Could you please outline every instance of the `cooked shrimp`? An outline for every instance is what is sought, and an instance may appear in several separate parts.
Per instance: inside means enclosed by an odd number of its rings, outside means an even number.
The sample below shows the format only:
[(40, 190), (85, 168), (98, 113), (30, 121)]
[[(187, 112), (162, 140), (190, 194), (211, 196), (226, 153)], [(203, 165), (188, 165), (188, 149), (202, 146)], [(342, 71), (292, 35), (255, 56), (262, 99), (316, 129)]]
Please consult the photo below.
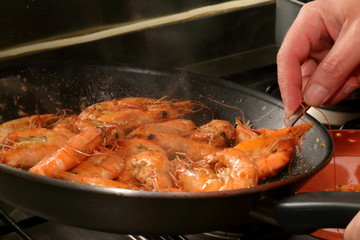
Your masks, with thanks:
[(51, 177), (54, 177), (55, 174), (61, 171), (66, 171), (76, 166), (85, 159), (97, 149), (101, 146), (104, 140), (103, 133), (102, 129), (94, 128), (90, 128), (81, 133), (70, 138), (66, 144), (58, 150), (52, 154), (45, 157), (38, 163), (32, 167), (29, 171), (30, 172)]
[(83, 110), (79, 116), (82, 119), (98, 120), (104, 122), (115, 122), (121, 126), (123, 130), (127, 132), (142, 124), (156, 122), (165, 121), (177, 118), (183, 115), (183, 114), (192, 112), (194, 104), (190, 101), (163, 100), (147, 98), (123, 98), (121, 99), (111, 100), (95, 104)]
[(152, 140), (157, 143), (168, 152), (170, 158), (174, 158), (175, 155), (182, 156), (190, 159), (193, 161), (198, 161), (202, 159), (207, 155), (208, 155), (219, 151), (223, 149), (203, 142), (200, 142), (174, 134), (159, 134)]
[(122, 154), (127, 157), (141, 152), (149, 151), (153, 151), (163, 153), (165, 153), (165, 150), (160, 146), (156, 143), (147, 139), (142, 139), (138, 138), (140, 139), (130, 139), (123, 142), (119, 143), (117, 152), (121, 153)]
[(239, 144), (241, 142), (246, 141), (259, 136), (260, 134), (273, 131), (275, 130), (271, 129), (257, 129), (251, 128), (250, 124), (248, 123), (243, 123), (240, 118), (236, 118), (235, 121), (236, 124), (235, 129), (235, 145)]
[(215, 119), (208, 123), (201, 126), (195, 130), (191, 133), (190, 132), (189, 138), (193, 139), (193, 140), (205, 142), (211, 145), (213, 145), (219, 147), (229, 147), (233, 144), (235, 133), (235, 129), (233, 125), (228, 121)]
[(107, 129), (105, 138), (106, 142), (105, 145), (111, 145), (116, 142), (118, 141), (122, 141), (126, 139), (124, 130), (116, 123), (111, 123), (94, 120), (85, 119), (85, 120), (81, 119), (77, 119), (74, 123), (77, 129), (81, 130), (79, 131), (84, 131), (88, 129), (88, 128), (101, 127)]
[(185, 136), (192, 132), (196, 127), (194, 122), (190, 120), (184, 119), (175, 119), (173, 120), (168, 121), (153, 123), (143, 124), (138, 127), (128, 134), (128, 138), (147, 138), (151, 140), (155, 135), (163, 133), (180, 135), (181, 136)]
[(75, 126), (75, 123), (78, 119), (77, 115), (73, 114), (73, 115), (68, 116), (61, 119), (54, 124), (52, 128), (55, 131), (65, 135), (69, 138), (79, 133), (79, 129)]
[(120, 176), (125, 166), (125, 162), (122, 156), (116, 152), (105, 148), (95, 153), (82, 162), (77, 166), (70, 171), (81, 176), (92, 177), (97, 177), (107, 179), (114, 179)]
[(190, 120), (180, 118), (186, 114), (199, 111), (207, 107), (195, 102), (183, 100), (170, 100), (136, 97), (130, 97), (101, 102), (85, 108), (79, 115), (62, 111), (63, 114), (52, 114), (36, 115), (7, 122), (0, 125), (0, 162), (15, 167), (28, 168), (29, 172), (74, 182), (99, 186), (152, 191), (172, 192), (179, 191), (218, 191), (252, 187), (257, 185), (258, 180), (263, 180), (277, 173), (289, 163), (296, 147), (300, 147), (301, 137), (312, 128), (312, 123), (278, 130), (268, 129), (253, 129), (238, 118), (234, 127), (229, 121), (217, 119), (198, 127)]
[(250, 155), (238, 149), (228, 148), (205, 157), (204, 160), (194, 163), (183, 164), (185, 163), (183, 161), (175, 160), (171, 163), (175, 165), (174, 176), (176, 185), (180, 188), (186, 191), (192, 192), (219, 191), (253, 187), (257, 185), (258, 179), (258, 173), (257, 166)]
[(242, 142), (234, 147), (248, 153), (255, 159), (259, 169), (259, 179), (262, 180), (274, 175), (286, 166), (290, 161), (292, 157), (294, 151), (294, 147), (299, 143), (301, 137), (308, 131), (313, 127), (313, 123), (308, 123), (300, 125), (292, 127), (280, 129), (278, 130), (265, 132), (257, 137)]
[(53, 114), (45, 114), (41, 115), (35, 115), (27, 117), (20, 118), (5, 122), (0, 125), (0, 144), (8, 134), (12, 132), (24, 130), (29, 129), (37, 128), (41, 127), (46, 128), (53, 124), (53, 123), (59, 119), (59, 117)]
[(242, 122), (240, 118), (236, 118), (235, 121), (236, 124), (235, 129), (235, 144), (239, 144), (239, 143), (250, 139), (258, 136), (259, 135), (255, 132), (253, 130), (250, 126), (249, 124), (246, 124)]
[(0, 162), (15, 167), (26, 168), (31, 167), (37, 163), (46, 156), (51, 154), (56, 151), (60, 148), (66, 143), (68, 139), (65, 135), (61, 134), (49, 129), (41, 128), (34, 128), (25, 130), (9, 133), (3, 142), (0, 153)]
[(127, 183), (120, 181), (113, 180), (96, 177), (83, 176), (69, 172), (63, 171), (61, 171), (56, 173), (55, 177), (59, 179), (62, 179), (68, 181), (85, 184), (104, 187), (109, 187), (125, 189), (137, 190), (141, 190), (141, 189), (137, 187)]
[(56, 122), (52, 128), (54, 130), (63, 134), (67, 135), (69, 138), (80, 133), (81, 132), (86, 130), (90, 128), (94, 128), (98, 127), (108, 129), (104, 133), (107, 135), (103, 137), (106, 139), (105, 145), (111, 145), (117, 141), (121, 141), (125, 139), (125, 134), (123, 130), (115, 123), (111, 123), (103, 122), (95, 120), (90, 120), (86, 119), (86, 120), (79, 119), (77, 115), (70, 115), (72, 116), (65, 117)]
[(125, 169), (120, 177), (121, 181), (128, 182), (134, 185), (140, 186), (146, 190), (153, 190), (157, 191), (163, 189), (168, 189), (174, 187), (173, 182), (171, 176), (169, 172), (169, 161), (165, 153), (154, 151), (145, 151), (129, 156), (126, 160), (126, 165)]

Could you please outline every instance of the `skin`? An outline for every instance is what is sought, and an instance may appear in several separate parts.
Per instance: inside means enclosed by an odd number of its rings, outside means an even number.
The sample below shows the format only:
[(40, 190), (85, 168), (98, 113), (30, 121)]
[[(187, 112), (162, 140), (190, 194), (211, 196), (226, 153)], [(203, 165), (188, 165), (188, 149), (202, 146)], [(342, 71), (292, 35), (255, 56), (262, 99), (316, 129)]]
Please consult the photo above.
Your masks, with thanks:
[[(277, 56), (278, 72), (278, 80), (282, 98), (285, 108), (285, 116), (289, 118), (304, 101), (309, 106), (332, 105), (337, 103), (349, 95), (351, 92), (360, 87), (360, 0), (315, 0), (303, 6), (296, 19), (286, 35)], [(358, 213), (349, 224), (345, 230), (344, 240), (352, 240), (357, 239), (360, 235), (360, 213)]]
[(316, 0), (303, 6), (296, 19), (286, 35), (277, 56), (278, 70), (278, 80), (282, 98), (285, 108), (285, 113), (287, 117), (291, 116), (300, 105), (302, 101), (311, 106), (328, 105), (335, 104), (346, 97), (354, 90), (360, 87), (360, 0)]
[(346, 229), (345, 230), (344, 236), (344, 240), (354, 240), (359, 239), (360, 233), (360, 211), (352, 220), (348, 225)]

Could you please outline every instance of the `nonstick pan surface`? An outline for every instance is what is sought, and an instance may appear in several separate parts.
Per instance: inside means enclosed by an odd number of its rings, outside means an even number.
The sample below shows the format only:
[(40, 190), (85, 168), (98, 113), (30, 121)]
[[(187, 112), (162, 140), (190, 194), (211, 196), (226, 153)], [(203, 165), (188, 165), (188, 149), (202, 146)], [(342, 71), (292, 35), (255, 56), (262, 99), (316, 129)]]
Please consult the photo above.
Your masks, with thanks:
[[(333, 150), (333, 143), (326, 129), (308, 114), (303, 121), (315, 123), (303, 142), (301, 152), (297, 151), (290, 167), (268, 182), (253, 188), (218, 192), (198, 193), (171, 193), (149, 192), (97, 187), (59, 180), (33, 174), (0, 164), (0, 200), (38, 216), (60, 223), (102, 231), (122, 233), (155, 234), (189, 233), (233, 229), (250, 221), (249, 212), (252, 208), (254, 201), (277, 192), (292, 192), (308, 178), (323, 168), (330, 160)], [(38, 63), (26, 65), (8, 67), (0, 70), (0, 114), (4, 122), (19, 117), (19, 112), (30, 115), (38, 113), (55, 113), (62, 109), (71, 109), (77, 113), (82, 107), (106, 100), (125, 97), (140, 97), (188, 99), (202, 102), (214, 111), (216, 118), (224, 119), (234, 122), (235, 117), (239, 116), (250, 122), (254, 128), (279, 128), (283, 126), (283, 107), (280, 101), (268, 95), (231, 82), (178, 71), (165, 71), (121, 64), (74, 63)], [(210, 111), (201, 111), (192, 118), (199, 124), (209, 121), (211, 117)], [(224, 106), (224, 104), (236, 107), (242, 110), (243, 114), (238, 110)], [(210, 99), (225, 103), (220, 104)]]

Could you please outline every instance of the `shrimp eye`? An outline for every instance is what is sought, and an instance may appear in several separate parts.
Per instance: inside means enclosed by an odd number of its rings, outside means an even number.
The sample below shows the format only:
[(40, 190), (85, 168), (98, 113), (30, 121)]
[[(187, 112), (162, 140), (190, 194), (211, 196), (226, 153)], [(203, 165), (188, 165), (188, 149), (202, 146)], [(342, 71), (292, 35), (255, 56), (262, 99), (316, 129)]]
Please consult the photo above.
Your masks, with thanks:
[(151, 140), (155, 139), (156, 136), (153, 134), (149, 134), (147, 137), (148, 140)]
[(235, 139), (231, 139), (227, 138), (226, 140), (225, 138), (225, 146), (227, 147), (231, 147), (235, 146)]
[(220, 135), (222, 137), (226, 139), (227, 137), (226, 133), (225, 132), (221, 132)]
[(160, 113), (163, 119), (164, 117), (164, 119), (167, 118), (168, 114), (168, 112), (166, 111), (160, 111)]

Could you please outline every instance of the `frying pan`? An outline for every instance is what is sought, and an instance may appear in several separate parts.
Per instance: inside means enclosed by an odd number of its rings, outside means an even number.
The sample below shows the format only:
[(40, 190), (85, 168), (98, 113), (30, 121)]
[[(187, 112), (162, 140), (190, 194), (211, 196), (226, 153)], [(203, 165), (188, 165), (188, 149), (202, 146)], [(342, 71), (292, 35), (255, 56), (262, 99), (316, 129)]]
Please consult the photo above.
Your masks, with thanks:
[[(307, 115), (304, 122), (314, 122), (314, 126), (303, 141), (301, 152), (297, 151), (290, 166), (268, 182), (253, 188), (216, 192), (198, 193), (172, 193), (150, 192), (98, 187), (49, 178), (0, 164), (0, 200), (6, 203), (35, 215), (60, 223), (101, 231), (132, 234), (163, 234), (194, 233), (218, 230), (230, 230), (253, 221), (273, 219), (276, 224), (287, 221), (286, 213), (294, 214), (292, 204), (298, 196), (302, 197), (300, 202), (306, 203), (310, 200), (310, 213), (318, 213), (313, 208), (320, 196), (308, 194), (292, 194), (313, 175), (319, 171), (330, 161), (333, 151), (333, 142), (327, 130), (313, 118)], [(61, 109), (71, 109), (79, 112), (81, 107), (109, 99), (125, 97), (140, 97), (188, 99), (202, 102), (213, 110), (215, 117), (234, 122), (235, 117), (241, 116), (256, 128), (279, 128), (283, 126), (283, 108), (280, 101), (268, 95), (231, 82), (178, 71), (157, 70), (144, 67), (121, 64), (56, 62), (52, 63), (36, 63), (4, 67), (0, 71), (0, 114), (4, 122), (19, 117), (19, 111), (29, 114), (44, 113), (55, 113)], [(345, 207), (341, 208), (339, 213), (345, 222), (349, 221), (359, 208), (355, 206), (350, 210)], [(199, 124), (209, 121), (212, 115), (207, 111), (200, 111), (192, 118)], [(261, 204), (271, 205), (269, 209), (276, 212), (274, 216), (262, 210)], [(324, 225), (319, 224), (311, 226), (302, 226), (302, 231), (309, 231)], [(359, 202), (359, 195), (346, 195), (350, 202)], [(332, 202), (339, 197), (325, 196), (325, 201)], [(295, 204), (295, 208), (304, 211), (304, 204)], [(224, 105), (234, 106), (243, 110), (244, 115), (239, 111)], [(295, 210), (295, 227), (298, 221)], [(293, 231), (301, 230), (288, 227)], [(343, 223), (336, 227), (345, 227)], [(331, 227), (328, 222), (325, 227)], [(320, 214), (325, 210), (321, 209)]]

